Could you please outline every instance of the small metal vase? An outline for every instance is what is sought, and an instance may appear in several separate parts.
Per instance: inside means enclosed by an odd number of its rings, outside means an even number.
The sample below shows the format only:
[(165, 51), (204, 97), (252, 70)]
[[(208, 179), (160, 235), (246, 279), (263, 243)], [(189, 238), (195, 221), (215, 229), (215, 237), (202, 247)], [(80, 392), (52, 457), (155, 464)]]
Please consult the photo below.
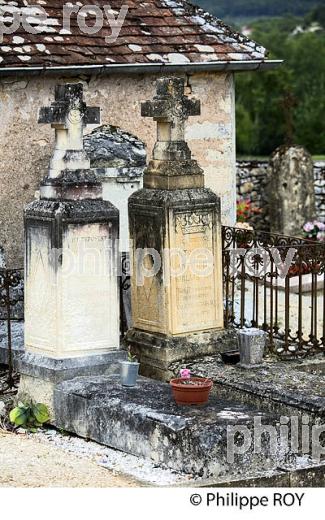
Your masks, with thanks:
[(139, 369), (140, 364), (137, 362), (122, 361), (121, 363), (120, 361), (120, 381), (122, 385), (128, 387), (132, 387), (136, 386)]
[(244, 368), (252, 368), (261, 366), (263, 362), (263, 358), (265, 347), (267, 334), (263, 331), (255, 328), (249, 329), (241, 329), (237, 331), (238, 343), (239, 350), (240, 354), (240, 366)]

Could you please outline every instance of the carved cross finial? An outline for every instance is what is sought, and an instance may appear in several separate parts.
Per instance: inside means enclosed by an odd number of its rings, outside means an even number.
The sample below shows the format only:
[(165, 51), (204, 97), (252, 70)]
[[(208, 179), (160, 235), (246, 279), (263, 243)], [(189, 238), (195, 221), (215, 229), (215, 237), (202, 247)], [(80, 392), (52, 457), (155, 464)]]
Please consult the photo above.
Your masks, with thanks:
[(44, 107), (40, 109), (39, 119), (38, 123), (49, 123), (54, 129), (66, 130), (68, 133), (68, 140), (71, 145), (71, 150), (78, 150), (83, 149), (83, 130), (89, 124), (100, 124), (100, 109), (96, 107), (87, 107), (83, 99), (83, 84), (66, 84), (64, 85), (57, 85), (55, 89), (55, 100), (50, 107)]
[(83, 149), (83, 138), (84, 128), (89, 124), (100, 124), (100, 108), (87, 106), (83, 99), (83, 84), (65, 84), (63, 85), (57, 85), (55, 89), (55, 100), (50, 107), (44, 107), (40, 109), (39, 118), (38, 123), (50, 124), (55, 129), (56, 137), (55, 148), (50, 167), (50, 177), (58, 177), (60, 173), (66, 169), (86, 169), (90, 167), (89, 161)]
[(151, 117), (158, 122), (158, 142), (179, 142), (185, 140), (185, 123), (190, 116), (199, 116), (201, 112), (200, 107), (200, 101), (186, 97), (184, 93), (185, 83), (183, 78), (165, 78), (157, 80), (157, 94), (152, 101), (147, 101), (142, 104), (141, 113), (143, 117)]
[(152, 101), (142, 103), (141, 112), (143, 117), (150, 117), (157, 121), (157, 140), (154, 147), (152, 158), (144, 175), (144, 188), (173, 189), (197, 188), (205, 186), (203, 172), (196, 161), (192, 159), (191, 151), (185, 140), (185, 123), (190, 116), (199, 116), (201, 112), (200, 100), (188, 98), (185, 94), (185, 79), (172, 77), (157, 80), (157, 92)]

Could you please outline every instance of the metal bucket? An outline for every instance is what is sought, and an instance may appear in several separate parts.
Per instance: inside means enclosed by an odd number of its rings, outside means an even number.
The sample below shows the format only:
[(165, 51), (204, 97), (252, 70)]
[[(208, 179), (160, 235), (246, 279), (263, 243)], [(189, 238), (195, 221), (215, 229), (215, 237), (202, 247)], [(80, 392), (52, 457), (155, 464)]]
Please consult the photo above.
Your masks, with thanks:
[(122, 385), (123, 386), (132, 387), (136, 386), (137, 379), (139, 371), (139, 367), (140, 365), (141, 364), (133, 362), (124, 361), (120, 362), (120, 381)]
[(260, 366), (263, 362), (263, 357), (265, 348), (266, 340), (266, 333), (260, 329), (253, 328), (249, 329), (241, 329), (237, 331), (238, 337), (238, 344), (240, 355), (240, 366), (250, 368), (248, 367)]

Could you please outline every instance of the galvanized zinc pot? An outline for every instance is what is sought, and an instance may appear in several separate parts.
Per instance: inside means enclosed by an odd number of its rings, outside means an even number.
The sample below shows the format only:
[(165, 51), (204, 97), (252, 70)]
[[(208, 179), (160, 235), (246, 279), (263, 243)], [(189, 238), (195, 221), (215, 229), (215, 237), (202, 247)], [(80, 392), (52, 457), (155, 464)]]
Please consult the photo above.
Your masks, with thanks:
[(128, 387), (132, 387), (136, 386), (139, 369), (140, 364), (138, 362), (122, 361), (120, 363), (120, 381), (122, 385)]
[(263, 331), (259, 329), (255, 328), (249, 329), (241, 329), (237, 331), (238, 343), (239, 350), (240, 354), (240, 365), (245, 368), (258, 367), (263, 363), (263, 358), (265, 347), (267, 334)]

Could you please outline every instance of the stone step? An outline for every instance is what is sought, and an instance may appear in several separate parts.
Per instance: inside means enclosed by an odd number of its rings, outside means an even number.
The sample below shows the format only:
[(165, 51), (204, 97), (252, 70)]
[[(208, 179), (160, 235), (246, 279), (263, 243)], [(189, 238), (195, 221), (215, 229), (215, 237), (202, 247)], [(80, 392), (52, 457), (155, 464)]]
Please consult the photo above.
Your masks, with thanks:
[[(121, 386), (117, 375), (110, 376), (82, 377), (60, 383), (55, 387), (54, 394), (55, 426), (116, 449), (153, 461), (158, 464), (179, 472), (198, 475), (205, 479), (223, 480), (254, 478), (277, 469), (296, 457), (292, 454), (286, 454), (286, 447), (277, 441), (273, 451), (270, 448), (268, 436), (262, 436), (260, 453), (254, 452), (254, 443), (250, 443), (254, 427), (254, 418), (263, 424), (278, 428), (279, 416), (259, 409), (251, 405), (213, 395), (208, 404), (202, 407), (193, 407), (179, 406), (174, 402), (169, 384), (154, 381), (141, 377), (135, 388), (126, 388)], [(232, 451), (240, 451), (241, 439), (234, 433), (238, 428), (244, 433), (247, 444), (245, 451), (241, 454), (232, 455)]]
[(51, 417), (55, 417), (53, 397), (55, 386), (63, 381), (69, 381), (79, 377), (89, 377), (103, 375), (115, 374), (119, 372), (119, 362), (125, 360), (127, 355), (125, 351), (116, 349), (97, 355), (72, 357), (68, 358), (52, 358), (27, 351), (22, 356), (17, 359), (17, 367), (20, 374), (20, 380), (18, 398), (23, 401), (27, 398), (35, 402), (42, 403), (47, 406)]

